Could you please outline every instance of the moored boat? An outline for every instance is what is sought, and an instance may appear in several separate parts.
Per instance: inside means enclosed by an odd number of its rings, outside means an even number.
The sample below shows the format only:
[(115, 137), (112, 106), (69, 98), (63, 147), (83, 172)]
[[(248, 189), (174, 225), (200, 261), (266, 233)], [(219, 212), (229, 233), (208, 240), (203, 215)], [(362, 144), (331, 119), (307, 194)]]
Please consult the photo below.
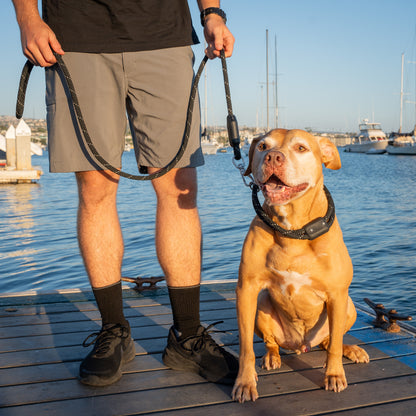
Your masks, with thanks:
[(203, 154), (207, 155), (211, 155), (216, 154), (218, 149), (220, 146), (217, 141), (213, 140), (208, 139), (210, 138), (206, 138), (201, 141), (201, 146)]
[[(399, 134), (397, 133), (393, 135), (392, 139), (386, 149), (387, 153), (393, 155), (416, 155), (416, 145), (415, 132), (408, 134)], [(416, 126), (415, 129), (416, 131)]]
[(352, 139), (352, 143), (344, 147), (344, 151), (348, 152), (361, 153), (375, 152), (382, 153), (386, 148), (388, 144), (388, 139), (385, 133), (383, 132), (379, 123), (370, 122), (366, 118), (359, 126), (360, 131), (357, 136)]

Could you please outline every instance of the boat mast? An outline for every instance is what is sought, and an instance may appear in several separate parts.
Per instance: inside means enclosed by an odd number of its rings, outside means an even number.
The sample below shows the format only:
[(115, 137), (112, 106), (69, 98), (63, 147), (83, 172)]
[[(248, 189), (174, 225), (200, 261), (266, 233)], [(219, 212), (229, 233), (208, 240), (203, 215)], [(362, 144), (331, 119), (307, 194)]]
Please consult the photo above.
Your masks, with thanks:
[(207, 128), (208, 124), (207, 115), (207, 66), (205, 67), (204, 82), (204, 92), (205, 106), (204, 110), (205, 128), (206, 129), (205, 131), (207, 135)]
[(278, 95), (277, 72), (277, 37), (275, 34), (275, 128), (278, 128)]
[(401, 81), (400, 100), (400, 116), (399, 133), (403, 132), (402, 131), (402, 127), (403, 109), (403, 81), (404, 63), (404, 53), (402, 53), (401, 66)]
[(267, 131), (269, 131), (269, 79), (268, 60), (268, 29), (266, 29), (266, 109), (267, 117), (266, 115), (267, 121)]

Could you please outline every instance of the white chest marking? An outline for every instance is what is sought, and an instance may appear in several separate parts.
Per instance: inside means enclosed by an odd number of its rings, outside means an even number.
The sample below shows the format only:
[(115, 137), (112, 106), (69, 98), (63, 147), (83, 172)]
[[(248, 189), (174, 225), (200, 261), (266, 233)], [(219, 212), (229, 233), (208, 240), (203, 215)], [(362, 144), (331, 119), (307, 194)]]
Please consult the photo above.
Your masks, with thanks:
[(282, 223), (285, 228), (290, 229), (291, 229), (291, 224), (287, 219), (287, 210), (285, 206), (281, 206), (283, 207), (280, 207), (280, 212), (284, 219), (283, 219)]
[(293, 286), (295, 295), (302, 287), (307, 286), (311, 286), (312, 281), (309, 274), (302, 274), (292, 271), (281, 271), (274, 269), (272, 269), (284, 279), (281, 284), (282, 294), (286, 294), (287, 289), (289, 286)]

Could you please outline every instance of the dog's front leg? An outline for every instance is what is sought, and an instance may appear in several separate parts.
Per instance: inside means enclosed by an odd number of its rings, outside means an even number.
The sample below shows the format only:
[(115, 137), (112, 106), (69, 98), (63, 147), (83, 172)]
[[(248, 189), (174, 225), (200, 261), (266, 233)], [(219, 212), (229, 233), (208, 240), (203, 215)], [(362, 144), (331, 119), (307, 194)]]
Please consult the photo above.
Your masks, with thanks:
[(327, 304), (327, 309), (329, 324), (329, 341), (327, 349), (327, 357), (325, 379), (324, 381), (326, 390), (332, 390), (335, 392), (340, 392), (347, 388), (347, 382), (342, 362), (343, 352), (343, 337), (345, 330), (345, 325), (347, 313), (348, 297), (347, 290), (346, 293), (340, 294), (338, 296), (330, 298)]
[(257, 387), (257, 374), (255, 368), (255, 355), (253, 347), (253, 343), (255, 320), (257, 305), (257, 298), (259, 291), (250, 284), (239, 282), (236, 292), (237, 294), (237, 313), (239, 330), (240, 344), (239, 372), (235, 382), (232, 394), (232, 399), (242, 403), (251, 400), (255, 401), (258, 397)]

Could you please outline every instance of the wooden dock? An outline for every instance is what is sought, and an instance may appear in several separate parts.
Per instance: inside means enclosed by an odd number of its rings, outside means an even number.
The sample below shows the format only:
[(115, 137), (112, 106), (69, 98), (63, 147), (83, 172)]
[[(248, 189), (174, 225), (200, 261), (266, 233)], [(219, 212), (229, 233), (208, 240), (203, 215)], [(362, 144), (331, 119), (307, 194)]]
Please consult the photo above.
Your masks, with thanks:
[[(343, 415), (416, 415), (416, 344), (415, 333), (410, 326), (396, 335), (372, 327), (373, 316), (360, 308), (356, 324), (345, 337), (346, 343), (357, 343), (365, 348), (371, 359), (370, 364), (354, 364), (345, 359), (345, 369), (349, 385), (346, 391), (337, 394), (322, 389), (324, 352), (316, 349), (309, 353), (298, 355), (288, 352), (282, 355), (282, 368), (268, 373), (259, 369), (259, 399), (254, 403), (237, 404), (230, 399), (231, 387), (206, 382), (197, 375), (171, 371), (164, 366), (161, 359), (171, 321), (169, 300), (166, 288), (162, 287), (156, 290), (139, 293), (132, 289), (124, 289), (125, 311), (131, 325), (136, 347), (136, 358), (124, 367), (124, 374), (121, 380), (112, 386), (97, 388), (82, 385), (76, 379), (80, 361), (89, 350), (80, 346), (86, 337), (100, 328), (100, 318), (90, 291), (65, 291), (49, 294), (16, 294), (0, 296), (0, 415), (15, 416), (60, 415), (201, 415), (205, 416), (232, 415)], [(235, 306), (235, 282), (203, 284), (201, 291), (201, 317), (205, 325), (221, 320), (225, 321), (215, 327), (227, 333), (213, 333), (215, 339), (237, 353), (238, 349), (238, 336)], [(264, 352), (264, 345), (256, 338), (255, 347), (256, 355), (260, 358)]]
[(11, 184), (30, 183), (38, 181), (43, 173), (42, 168), (36, 168), (28, 170), (21, 170), (1, 169), (0, 167), (0, 184)]

